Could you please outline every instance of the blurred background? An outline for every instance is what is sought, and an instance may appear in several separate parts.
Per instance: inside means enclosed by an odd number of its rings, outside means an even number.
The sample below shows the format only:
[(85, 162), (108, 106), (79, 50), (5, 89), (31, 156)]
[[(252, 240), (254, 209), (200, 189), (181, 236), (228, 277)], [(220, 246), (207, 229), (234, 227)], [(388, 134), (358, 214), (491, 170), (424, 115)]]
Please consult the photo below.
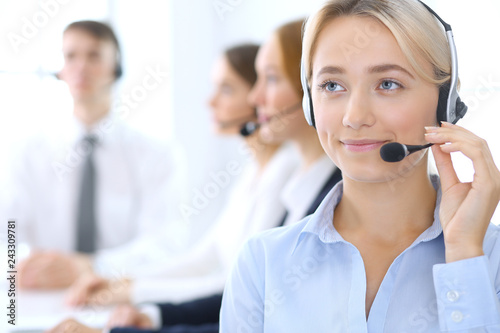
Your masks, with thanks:
[[(4, 184), (9, 175), (8, 166), (11, 157), (29, 136), (71, 111), (72, 102), (66, 85), (54, 77), (62, 65), (61, 41), (63, 29), (71, 22), (84, 19), (100, 20), (110, 23), (117, 33), (122, 47), (124, 75), (116, 86), (115, 99), (119, 105), (127, 102), (127, 96), (138, 96), (136, 105), (120, 117), (140, 131), (159, 140), (176, 142), (186, 153), (188, 165), (188, 204), (211, 182), (210, 173), (224, 169), (229, 160), (245, 161), (245, 157), (238, 150), (239, 140), (216, 139), (212, 134), (208, 99), (212, 90), (211, 67), (223, 49), (236, 43), (247, 42), (263, 42), (274, 28), (287, 21), (306, 16), (323, 0), (296, 1), (284, 0), (144, 0), (139, 2), (130, 0), (0, 0), (0, 187), (6, 196)], [(473, 7), (467, 0), (426, 0), (428, 4), (453, 27), (459, 56), (462, 99), (469, 105), (469, 112), (461, 124), (487, 140), (494, 155), (497, 165), (500, 165), (500, 137), (498, 126), (500, 119), (500, 44), (495, 36), (500, 29), (500, 0), (476, 0)], [(203, 226), (195, 229), (201, 233), (205, 222), (212, 221), (224, 201), (227, 188), (221, 188), (219, 193), (189, 222)], [(140, 95), (141, 83), (148, 71), (161, 72), (164, 79), (156, 89)], [(474, 172), (471, 163), (465, 158), (456, 154), (454, 160), (461, 180), (471, 180)]]

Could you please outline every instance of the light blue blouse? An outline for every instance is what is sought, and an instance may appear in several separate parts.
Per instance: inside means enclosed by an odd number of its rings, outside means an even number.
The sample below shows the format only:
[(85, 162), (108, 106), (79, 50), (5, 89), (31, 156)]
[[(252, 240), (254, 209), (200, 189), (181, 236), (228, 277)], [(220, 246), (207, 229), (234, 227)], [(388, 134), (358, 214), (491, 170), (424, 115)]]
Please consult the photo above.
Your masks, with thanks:
[(441, 332), (500, 332), (500, 307), (499, 303), (500, 279), (500, 255), (499, 228), (493, 225), (489, 226), (484, 242), (484, 256), (445, 264), (445, 253), (443, 236), (438, 214), (441, 195), (438, 178), (433, 175), (432, 180), (438, 192), (433, 224), (416, 239), (413, 244), (399, 255), (391, 265), (382, 282), (373, 303), (367, 321), (365, 313), (366, 279), (363, 260), (357, 248), (342, 238), (332, 225), (334, 209), (341, 199), (343, 188), (342, 182), (336, 185), (324, 200), (316, 212), (294, 225), (266, 231), (248, 241), (242, 250), (226, 286), (221, 312), (221, 333), (257, 332), (308, 332), (371, 332), (376, 333)]

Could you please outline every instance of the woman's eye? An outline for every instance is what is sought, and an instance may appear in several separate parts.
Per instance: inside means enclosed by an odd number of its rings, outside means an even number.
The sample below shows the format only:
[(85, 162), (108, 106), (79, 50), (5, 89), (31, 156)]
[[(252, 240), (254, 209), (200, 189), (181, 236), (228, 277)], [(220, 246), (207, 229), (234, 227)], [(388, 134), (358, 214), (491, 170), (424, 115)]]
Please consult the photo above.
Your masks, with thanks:
[(331, 82), (326, 85), (326, 89), (329, 91), (336, 91), (339, 86), (337, 83), (336, 83)]
[(328, 92), (332, 92), (343, 91), (344, 89), (342, 86), (335, 82), (328, 81), (330, 82), (326, 82), (320, 85), (320, 88), (323, 89), (327, 90)]
[(393, 81), (388, 80), (384, 80), (380, 85), (380, 88), (384, 90), (393, 90), (399, 88), (401, 88), (401, 85)]

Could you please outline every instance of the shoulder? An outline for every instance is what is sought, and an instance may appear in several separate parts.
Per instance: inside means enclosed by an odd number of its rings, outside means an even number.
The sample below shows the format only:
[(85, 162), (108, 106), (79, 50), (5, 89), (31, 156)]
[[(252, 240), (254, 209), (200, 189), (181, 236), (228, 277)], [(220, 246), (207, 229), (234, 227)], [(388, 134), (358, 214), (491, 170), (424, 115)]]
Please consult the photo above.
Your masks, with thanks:
[(292, 255), (293, 252), (300, 239), (301, 235), (304, 231), (307, 224), (310, 222), (311, 216), (306, 216), (303, 220), (291, 225), (273, 228), (263, 231), (255, 235), (248, 240), (242, 251), (242, 255), (245, 256), (251, 255), (263, 259), (278, 255), (284, 258)]

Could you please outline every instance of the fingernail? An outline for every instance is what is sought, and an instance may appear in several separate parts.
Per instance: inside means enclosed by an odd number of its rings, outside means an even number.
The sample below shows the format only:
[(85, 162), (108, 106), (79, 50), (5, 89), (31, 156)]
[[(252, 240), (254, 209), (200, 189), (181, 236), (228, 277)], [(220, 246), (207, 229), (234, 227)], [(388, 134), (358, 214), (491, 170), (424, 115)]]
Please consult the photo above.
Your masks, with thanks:
[(424, 136), (433, 136), (439, 134), (436, 132), (432, 132), (428, 133), (424, 133)]
[(434, 132), (438, 130), (438, 127), (431, 126), (427, 126), (425, 127), (424, 127), (427, 132)]

